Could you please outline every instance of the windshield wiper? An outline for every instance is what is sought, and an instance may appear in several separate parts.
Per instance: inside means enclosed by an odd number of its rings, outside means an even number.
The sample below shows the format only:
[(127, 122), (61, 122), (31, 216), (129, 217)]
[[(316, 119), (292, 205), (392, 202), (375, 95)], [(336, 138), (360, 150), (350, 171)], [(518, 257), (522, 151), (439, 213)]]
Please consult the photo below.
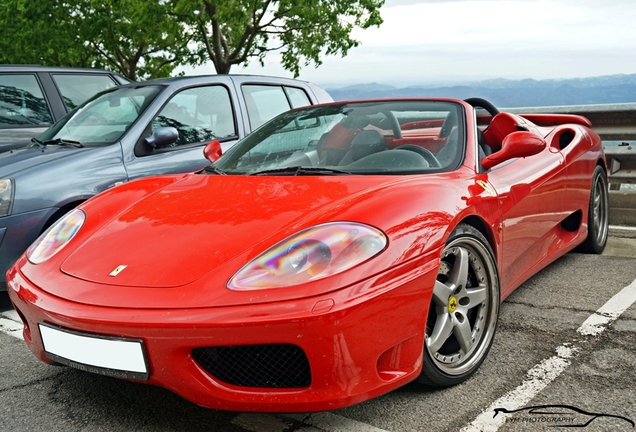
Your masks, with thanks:
[(203, 171), (206, 173), (222, 175), (226, 175), (227, 174), (215, 166), (214, 165), (210, 165), (203, 169)]
[(36, 138), (31, 138), (31, 143), (37, 144), (37, 145), (41, 147), (45, 147), (45, 146), (42, 141), (41, 141)]
[(45, 146), (48, 145), (61, 145), (70, 146), (78, 148), (83, 148), (84, 146), (78, 141), (70, 140), (62, 138), (58, 138), (54, 139), (48, 140), (40, 143)]
[(320, 167), (291, 166), (291, 167), (276, 168), (253, 172), (247, 175), (280, 175), (278, 174), (287, 175), (295, 175), (293, 176), (302, 175), (351, 175), (352, 173), (345, 171), (330, 168)]

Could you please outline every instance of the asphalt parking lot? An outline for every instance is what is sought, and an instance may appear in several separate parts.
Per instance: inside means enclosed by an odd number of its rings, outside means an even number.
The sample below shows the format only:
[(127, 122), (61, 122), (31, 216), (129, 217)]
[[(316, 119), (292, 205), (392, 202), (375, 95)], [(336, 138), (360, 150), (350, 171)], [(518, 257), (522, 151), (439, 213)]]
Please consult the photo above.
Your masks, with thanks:
[(327, 431), (331, 432), (474, 431), (505, 431), (568, 430), (611, 431), (634, 430), (636, 419), (636, 301), (636, 230), (612, 230), (609, 245), (602, 256), (569, 253), (529, 280), (503, 303), (495, 342), (488, 357), (476, 375), (462, 385), (442, 390), (424, 389), (409, 385), (378, 398), (346, 409), (317, 414), (261, 414), (214, 411), (196, 406), (161, 388), (95, 375), (64, 367), (49, 366), (37, 361), (19, 338), (19, 328), (5, 292), (0, 295), (0, 431), (163, 431), (294, 432)]

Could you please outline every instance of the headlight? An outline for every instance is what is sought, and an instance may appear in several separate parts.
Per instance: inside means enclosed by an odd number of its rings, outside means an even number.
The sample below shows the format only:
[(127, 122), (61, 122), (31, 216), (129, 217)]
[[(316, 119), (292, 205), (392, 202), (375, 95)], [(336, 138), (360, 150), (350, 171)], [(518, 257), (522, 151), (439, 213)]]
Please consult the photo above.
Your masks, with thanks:
[(27, 250), (26, 255), (28, 260), (34, 264), (39, 264), (44, 262), (49, 259), (62, 249), (76, 234), (82, 226), (86, 217), (84, 212), (78, 209), (74, 209), (68, 213), (62, 218), (55, 223), (36, 240)]
[(289, 287), (325, 278), (342, 272), (364, 262), (377, 255), (385, 249), (388, 241), (384, 233), (370, 226), (352, 222), (339, 222), (313, 226), (277, 244), (247, 264), (231, 278), (227, 285), (230, 290), (250, 290)]
[(13, 200), (13, 194), (14, 188), (12, 179), (2, 179), (0, 182), (0, 217), (8, 216), (10, 213)]

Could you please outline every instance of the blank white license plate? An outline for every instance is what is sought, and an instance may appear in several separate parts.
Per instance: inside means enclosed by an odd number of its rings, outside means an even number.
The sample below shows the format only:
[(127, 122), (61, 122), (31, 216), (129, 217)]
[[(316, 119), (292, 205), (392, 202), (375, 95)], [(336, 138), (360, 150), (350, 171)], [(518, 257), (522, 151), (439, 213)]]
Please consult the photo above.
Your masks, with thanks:
[(60, 328), (44, 323), (39, 323), (39, 328), (45, 352), (49, 358), (63, 364), (91, 372), (127, 378), (147, 379), (149, 374), (144, 346), (142, 340), (120, 338), (83, 333)]

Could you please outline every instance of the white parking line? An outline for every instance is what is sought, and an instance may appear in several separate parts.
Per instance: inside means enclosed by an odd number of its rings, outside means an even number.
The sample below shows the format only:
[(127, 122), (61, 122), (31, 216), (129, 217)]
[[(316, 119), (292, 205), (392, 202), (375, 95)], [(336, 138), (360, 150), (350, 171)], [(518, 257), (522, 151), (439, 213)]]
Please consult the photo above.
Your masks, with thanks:
[(609, 323), (615, 320), (626, 310), (632, 305), (636, 299), (636, 280), (623, 289), (609, 300), (609, 301), (596, 311), (597, 312), (586, 319), (586, 320), (577, 331), (583, 335), (597, 335), (601, 333)]
[(21, 323), (21, 321), (19, 317), (17, 312), (13, 309), (0, 313), (0, 316), (10, 319), (16, 322)]
[(11, 310), (0, 313), (0, 331), (10, 335), (19, 339), (23, 339), (22, 335), (23, 325), (20, 319), (15, 310)]
[(609, 225), (609, 228), (613, 230), (633, 231), (636, 231), (636, 227), (624, 226), (619, 226)]
[[(570, 359), (580, 352), (580, 348), (571, 343), (566, 343), (557, 348), (557, 355), (545, 360), (528, 371), (526, 380), (519, 386), (494, 402), (486, 409), (469, 425), (461, 429), (461, 432), (495, 432), (506, 422), (506, 414), (494, 416), (495, 408), (504, 408), (511, 411), (521, 408), (563, 372), (571, 363)], [(596, 336), (615, 320), (636, 301), (636, 279), (631, 284), (622, 289), (592, 315), (577, 329), (578, 334)]]

